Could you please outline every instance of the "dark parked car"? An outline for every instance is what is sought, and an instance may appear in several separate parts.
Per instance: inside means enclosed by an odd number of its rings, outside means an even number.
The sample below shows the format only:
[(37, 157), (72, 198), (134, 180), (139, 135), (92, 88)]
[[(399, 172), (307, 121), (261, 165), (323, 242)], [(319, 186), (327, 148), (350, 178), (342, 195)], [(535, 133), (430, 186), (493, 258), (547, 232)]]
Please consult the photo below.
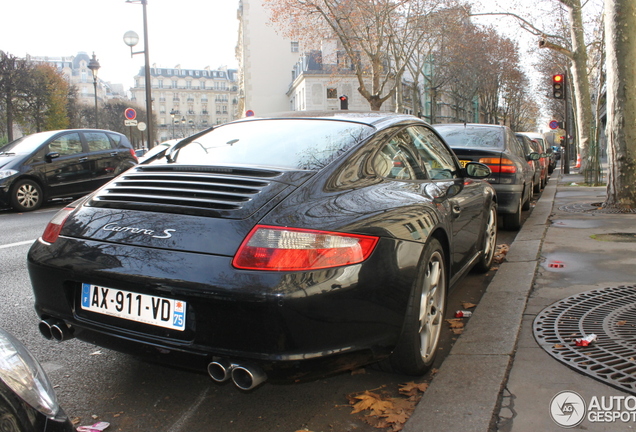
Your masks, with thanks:
[(529, 210), (533, 192), (533, 186), (534, 166), (527, 162), (538, 159), (540, 155), (534, 152), (528, 152), (510, 129), (506, 126), (483, 124), (439, 124), (434, 126), (458, 157), (462, 165), (471, 162), (482, 162), (490, 167), (492, 174), (487, 180), (493, 185), (497, 193), (498, 205), (498, 210), (501, 215), (504, 229), (511, 230), (518, 230), (521, 226), (521, 218), (522, 210)]
[(14, 432), (72, 432), (76, 430), (67, 416), (59, 406), (53, 387), (41, 366), (22, 343), (17, 340), (14, 336), (0, 328), (0, 430)]
[[(533, 192), (537, 194), (541, 192), (547, 183), (548, 177), (548, 162), (547, 157), (540, 157), (539, 159), (527, 161), (532, 165), (535, 170), (533, 180)], [(521, 142), (528, 154), (534, 152), (540, 154), (544, 154), (538, 143), (525, 135), (518, 133), (516, 135)]]
[(168, 363), (205, 369), (215, 381), (231, 380), (246, 391), (269, 379), (296, 379), (344, 370), (387, 358), (394, 369), (409, 374), (421, 375), (431, 366), (439, 343), (448, 289), (468, 270), (488, 271), (496, 245), (497, 221), (495, 190), (482, 179), (491, 175), (484, 164), (469, 163), (463, 169), (449, 148), (430, 126), (415, 117), (388, 113), (301, 113), (269, 118), (251, 118), (218, 126), (179, 142), (163, 156), (138, 165), (104, 187), (58, 213), (28, 253), (28, 264), (43, 335), (59, 340), (74, 336), (92, 343)]
[(548, 174), (551, 174), (554, 170), (556, 166), (557, 156), (554, 152), (553, 148), (549, 144), (545, 138), (546, 137), (542, 134), (534, 132), (519, 132), (522, 134), (528, 136), (532, 140), (538, 143), (541, 150), (542, 157), (545, 161), (548, 167)]
[(22, 137), (7, 144), (0, 148), (0, 206), (11, 207), (18, 211), (30, 211), (38, 209), (44, 202), (54, 198), (79, 197), (93, 191), (137, 163), (137, 158), (127, 138), (119, 133), (105, 130), (81, 129), (42, 132)]

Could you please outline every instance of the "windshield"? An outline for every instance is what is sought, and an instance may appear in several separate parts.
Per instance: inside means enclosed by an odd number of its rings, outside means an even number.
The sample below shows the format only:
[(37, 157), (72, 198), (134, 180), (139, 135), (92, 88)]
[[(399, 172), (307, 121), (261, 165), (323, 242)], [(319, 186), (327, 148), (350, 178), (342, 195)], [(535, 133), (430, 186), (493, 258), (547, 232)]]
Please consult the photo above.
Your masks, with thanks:
[(438, 132), (445, 140), (451, 148), (504, 148), (504, 130), (498, 127), (494, 128), (485, 127), (457, 126), (437, 126), (436, 124), (435, 128)]
[(0, 148), (0, 154), (29, 154), (35, 150), (56, 132), (50, 133), (39, 133), (22, 137), (11, 142)]
[[(217, 128), (182, 148), (173, 156), (177, 164), (198, 165), (254, 165), (306, 170), (317, 170), (322, 168), (375, 131), (373, 127), (365, 124), (343, 121), (312, 119), (264, 119), (226, 124)], [(166, 162), (163, 158), (154, 163)]]

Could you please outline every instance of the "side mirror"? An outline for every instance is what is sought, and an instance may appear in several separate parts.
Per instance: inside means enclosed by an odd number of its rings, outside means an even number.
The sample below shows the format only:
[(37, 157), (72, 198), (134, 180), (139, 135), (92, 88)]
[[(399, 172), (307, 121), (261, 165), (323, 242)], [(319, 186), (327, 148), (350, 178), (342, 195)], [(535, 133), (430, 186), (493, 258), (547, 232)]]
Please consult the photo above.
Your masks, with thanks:
[(458, 194), (462, 191), (464, 185), (455, 183), (451, 185), (450, 185), (443, 195), (440, 196), (433, 199), (434, 204), (435, 203), (440, 203)]
[(466, 164), (464, 169), (467, 177), (478, 179), (483, 179), (489, 177), (491, 174), (491, 169), (486, 165), (481, 163), (475, 162), (470, 162)]
[(52, 160), (60, 157), (60, 154), (57, 152), (50, 152), (45, 155), (45, 159), (47, 162), (51, 162)]
[(532, 160), (535, 161), (540, 159), (541, 157), (541, 155), (540, 154), (536, 152), (531, 152), (527, 157), (528, 160)]

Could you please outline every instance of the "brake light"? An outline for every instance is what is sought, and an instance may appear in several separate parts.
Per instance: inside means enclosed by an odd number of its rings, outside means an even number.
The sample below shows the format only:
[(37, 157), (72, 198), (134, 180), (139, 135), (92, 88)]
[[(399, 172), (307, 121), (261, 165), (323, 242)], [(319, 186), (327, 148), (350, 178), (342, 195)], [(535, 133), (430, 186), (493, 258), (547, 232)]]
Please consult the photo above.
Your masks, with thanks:
[(490, 168), (493, 173), (514, 173), (517, 171), (514, 162), (506, 158), (499, 158), (493, 157), (491, 158), (480, 158), (479, 162), (486, 165)]
[(136, 161), (138, 162), (138, 158), (136, 154), (134, 149), (130, 148), (129, 150), (131, 154), (135, 160)]
[(241, 245), (233, 261), (234, 267), (242, 269), (280, 271), (291, 271), (314, 270), (360, 263), (368, 258), (378, 242), (379, 237), (313, 230), (257, 225), (248, 235)]
[(56, 214), (46, 227), (42, 236), (41, 239), (46, 242), (50, 243), (54, 243), (58, 238), (62, 228), (65, 222), (70, 214), (74, 209), (73, 207), (65, 207)]

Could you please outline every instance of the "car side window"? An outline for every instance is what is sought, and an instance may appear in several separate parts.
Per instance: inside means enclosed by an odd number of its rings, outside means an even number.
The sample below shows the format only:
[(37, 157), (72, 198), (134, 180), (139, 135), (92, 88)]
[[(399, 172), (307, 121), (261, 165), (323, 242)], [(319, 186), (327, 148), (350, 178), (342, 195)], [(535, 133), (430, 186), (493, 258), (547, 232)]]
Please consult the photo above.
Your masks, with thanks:
[(454, 161), (453, 155), (435, 134), (435, 133), (425, 127), (418, 126), (408, 128), (407, 131), (411, 138), (428, 173), (430, 178), (434, 180), (451, 179), (457, 177), (457, 167)]
[(108, 137), (105, 133), (95, 132), (83, 133), (87, 142), (88, 148), (90, 152), (97, 152), (102, 151), (109, 150), (113, 149), (111, 142)]
[(512, 151), (520, 157), (524, 159), (525, 159), (527, 154), (521, 141), (521, 140), (516, 137), (511, 131), (507, 131), (507, 138), (510, 144), (511, 150)]
[(426, 178), (426, 174), (423, 170), (419, 162), (415, 152), (410, 143), (409, 135), (402, 131), (393, 136), (375, 155), (372, 164), (374, 170), (377, 175), (385, 178), (401, 180), (420, 180)]
[(58, 153), (62, 156), (69, 156), (83, 153), (83, 150), (80, 138), (78, 133), (70, 133), (58, 137), (49, 143), (49, 151)]

